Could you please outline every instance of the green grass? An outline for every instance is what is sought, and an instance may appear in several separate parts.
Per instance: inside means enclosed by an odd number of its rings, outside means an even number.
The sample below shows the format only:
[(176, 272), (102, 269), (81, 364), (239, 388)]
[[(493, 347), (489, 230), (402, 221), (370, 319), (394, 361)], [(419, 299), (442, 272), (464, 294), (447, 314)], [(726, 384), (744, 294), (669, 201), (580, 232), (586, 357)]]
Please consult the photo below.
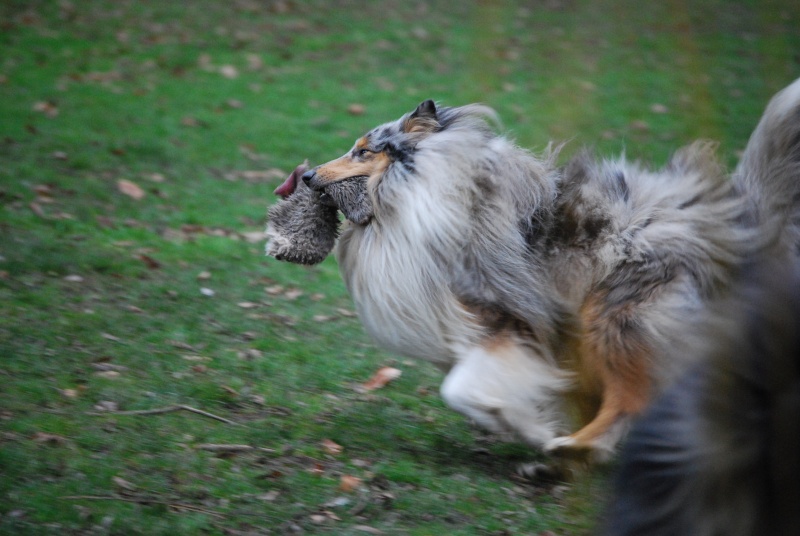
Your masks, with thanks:
[[(479, 2), (296, 2), (5, 1), (0, 9), (0, 534), (279, 534), (295, 530), (323, 534), (365, 534), (364, 525), (395, 535), (587, 534), (607, 496), (606, 469), (594, 470), (561, 489), (540, 489), (514, 481), (515, 465), (541, 457), (527, 447), (486, 437), (444, 406), (436, 393), (441, 376), (430, 366), (377, 350), (356, 321), (333, 259), (311, 269), (265, 259), (262, 243), (246, 239), (263, 228), (265, 211), (283, 174), (305, 158), (319, 164), (344, 152), (361, 132), (408, 111), (426, 97), (453, 105), (479, 100), (495, 107), (518, 143), (539, 150), (551, 139), (570, 140), (566, 155), (587, 144), (603, 156), (619, 152), (660, 165), (679, 146), (699, 137), (718, 139), (724, 159), (733, 164), (770, 95), (800, 74), (800, 16), (790, 1), (635, 2), (631, 1)], [(238, 423), (233, 425), (185, 411), (154, 415), (108, 415), (102, 409), (145, 410), (182, 403)], [(371, 395), (353, 389), (386, 364), (403, 369), (403, 377)], [(265, 450), (229, 455), (197, 449), (206, 443), (251, 445)], [(118, 191), (123, 178), (142, 187), (146, 197), (137, 201)], [(342, 475), (359, 477), (364, 484), (353, 492), (339, 490)], [(325, 451), (324, 439), (343, 446), (339, 455)], [(360, 116), (347, 112), (352, 103), (365, 106)]]

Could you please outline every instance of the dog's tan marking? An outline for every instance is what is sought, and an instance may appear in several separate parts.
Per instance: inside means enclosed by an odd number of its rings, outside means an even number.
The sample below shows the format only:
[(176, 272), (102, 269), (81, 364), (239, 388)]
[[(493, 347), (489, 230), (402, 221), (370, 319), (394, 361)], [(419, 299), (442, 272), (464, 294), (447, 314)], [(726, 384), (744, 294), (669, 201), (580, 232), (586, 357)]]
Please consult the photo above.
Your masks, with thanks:
[(391, 161), (385, 153), (369, 153), (361, 160), (355, 158), (349, 153), (339, 158), (324, 164), (316, 168), (317, 176), (323, 184), (329, 184), (341, 180), (357, 176), (366, 176), (372, 179), (373, 177), (382, 175), (390, 165)]
[(570, 436), (574, 447), (590, 447), (604, 436), (621, 419), (640, 413), (648, 402), (651, 391), (651, 350), (633, 320), (636, 310), (630, 303), (612, 307), (605, 303), (606, 293), (595, 293), (586, 300), (580, 312), (583, 328), (582, 336), (577, 344), (578, 360), (578, 389), (581, 394), (575, 396), (579, 411), (584, 418), (596, 407), (596, 413), (590, 422)]

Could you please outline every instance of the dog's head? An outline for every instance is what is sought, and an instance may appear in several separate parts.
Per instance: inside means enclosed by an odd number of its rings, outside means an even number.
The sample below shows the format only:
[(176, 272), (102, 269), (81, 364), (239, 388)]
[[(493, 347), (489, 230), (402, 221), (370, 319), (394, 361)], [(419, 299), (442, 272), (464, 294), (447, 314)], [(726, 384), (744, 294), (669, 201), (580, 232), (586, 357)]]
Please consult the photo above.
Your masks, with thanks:
[[(480, 115), (495, 117), (489, 108), (475, 105), (457, 108), (439, 107), (431, 100), (425, 100), (414, 110), (395, 121), (376, 127), (357, 140), (352, 148), (343, 156), (303, 173), (302, 179), (310, 188), (321, 193), (321, 201), (337, 206), (348, 219), (358, 224), (366, 224), (386, 205), (383, 193), (392, 188), (389, 183), (398, 182), (400, 178), (407, 180), (416, 174), (419, 153), (424, 147), (426, 141), (456, 125), (461, 120)], [(488, 130), (484, 121), (472, 121), (473, 130), (481, 131)]]

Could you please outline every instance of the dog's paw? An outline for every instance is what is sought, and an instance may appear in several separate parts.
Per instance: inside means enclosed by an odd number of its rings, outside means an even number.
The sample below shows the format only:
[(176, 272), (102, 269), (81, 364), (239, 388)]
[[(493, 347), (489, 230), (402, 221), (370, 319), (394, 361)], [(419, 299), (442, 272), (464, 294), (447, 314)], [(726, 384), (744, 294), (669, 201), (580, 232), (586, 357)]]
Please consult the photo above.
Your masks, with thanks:
[(578, 440), (572, 436), (560, 436), (552, 439), (545, 443), (543, 450), (547, 453), (555, 456), (585, 460), (591, 462), (602, 463), (607, 461), (614, 455), (614, 450), (600, 441), (592, 442), (583, 442)]
[(516, 477), (530, 483), (540, 485), (553, 484), (564, 479), (564, 474), (561, 466), (557, 465), (534, 462), (535, 463), (522, 463), (517, 466), (515, 472)]

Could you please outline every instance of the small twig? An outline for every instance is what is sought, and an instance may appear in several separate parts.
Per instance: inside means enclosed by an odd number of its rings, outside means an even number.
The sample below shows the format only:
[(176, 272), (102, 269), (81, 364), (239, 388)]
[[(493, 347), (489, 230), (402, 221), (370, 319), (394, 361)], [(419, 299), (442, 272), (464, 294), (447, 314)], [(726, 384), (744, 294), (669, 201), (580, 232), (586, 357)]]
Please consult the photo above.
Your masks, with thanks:
[(62, 496), (61, 499), (68, 500), (90, 500), (99, 501), (104, 500), (125, 502), (146, 505), (161, 505), (176, 509), (194, 511), (200, 513), (204, 513), (215, 517), (219, 517), (223, 518), (228, 516), (220, 512), (209, 510), (193, 505), (181, 503), (176, 503), (144, 497), (136, 498), (129, 498), (113, 496), (101, 496), (80, 495), (76, 496)]
[(250, 445), (240, 444), (200, 444), (195, 446), (196, 449), (205, 451), (221, 453), (236, 453), (256, 451), (269, 453), (273, 453), (277, 452), (273, 449), (261, 447), (254, 447)]
[(163, 414), (180, 411), (189, 411), (227, 424), (236, 425), (240, 424), (230, 420), (213, 414), (187, 405), (174, 405), (165, 407), (146, 410), (118, 411), (100, 412), (89, 412), (86, 414), (95, 416), (112, 415), (143, 416)]

